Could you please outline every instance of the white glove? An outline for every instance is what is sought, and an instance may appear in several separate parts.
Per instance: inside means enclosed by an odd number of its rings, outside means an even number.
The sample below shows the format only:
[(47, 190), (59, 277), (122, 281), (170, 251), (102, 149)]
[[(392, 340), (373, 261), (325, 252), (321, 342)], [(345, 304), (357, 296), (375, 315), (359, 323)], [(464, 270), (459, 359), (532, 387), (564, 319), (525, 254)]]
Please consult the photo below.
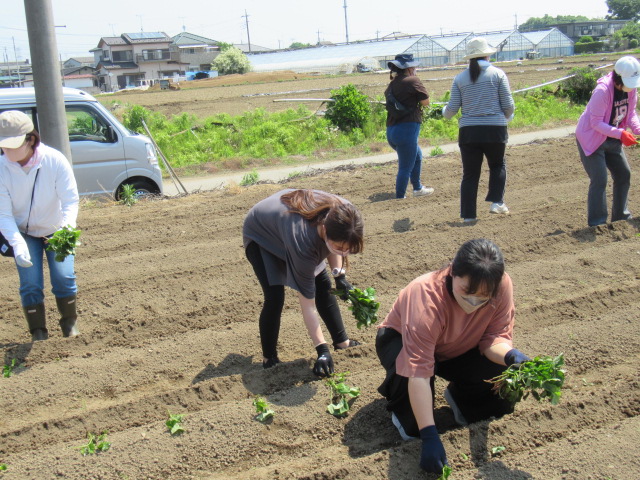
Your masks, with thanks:
[(16, 254), (15, 258), (17, 265), (23, 268), (27, 268), (32, 266), (34, 264), (30, 261), (30, 257), (28, 253), (24, 254)]

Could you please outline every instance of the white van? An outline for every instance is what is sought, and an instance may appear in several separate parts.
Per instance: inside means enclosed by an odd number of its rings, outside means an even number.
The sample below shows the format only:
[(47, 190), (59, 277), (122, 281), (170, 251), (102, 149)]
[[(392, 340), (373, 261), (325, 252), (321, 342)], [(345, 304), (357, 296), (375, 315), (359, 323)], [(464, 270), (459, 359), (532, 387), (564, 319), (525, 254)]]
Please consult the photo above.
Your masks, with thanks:
[[(92, 96), (81, 90), (70, 88), (63, 88), (73, 168), (80, 195), (111, 194), (118, 200), (123, 184), (132, 184), (138, 194), (163, 194), (162, 175), (153, 145), (148, 137), (138, 134), (127, 129), (101, 104)], [(31, 116), (35, 127), (39, 132), (34, 88), (0, 88), (0, 112), (8, 110), (19, 110)]]

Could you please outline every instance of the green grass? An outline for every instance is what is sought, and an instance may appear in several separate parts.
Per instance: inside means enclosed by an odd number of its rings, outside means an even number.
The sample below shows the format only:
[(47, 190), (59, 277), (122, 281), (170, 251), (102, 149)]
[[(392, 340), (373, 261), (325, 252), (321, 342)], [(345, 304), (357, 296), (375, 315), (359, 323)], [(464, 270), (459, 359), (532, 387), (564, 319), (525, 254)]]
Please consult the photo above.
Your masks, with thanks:
[[(386, 133), (386, 112), (382, 106), (374, 104), (369, 120), (363, 127), (344, 132), (331, 125), (327, 120), (304, 107), (273, 113), (258, 109), (236, 116), (220, 114), (201, 120), (187, 112), (170, 118), (136, 105), (127, 106), (123, 115), (123, 123), (132, 130), (142, 132), (141, 119), (145, 120), (157, 143), (174, 168), (192, 174), (198, 171), (247, 170), (273, 165), (302, 165), (322, 159), (347, 158), (372, 154), (387, 150)], [(509, 126), (511, 131), (549, 128), (564, 124), (576, 122), (585, 106), (571, 104), (547, 91), (536, 90), (514, 97), (517, 113)], [(436, 153), (439, 145), (456, 141), (458, 133), (457, 117), (451, 120), (440, 118), (425, 118), (420, 131), (421, 144), (431, 145)]]

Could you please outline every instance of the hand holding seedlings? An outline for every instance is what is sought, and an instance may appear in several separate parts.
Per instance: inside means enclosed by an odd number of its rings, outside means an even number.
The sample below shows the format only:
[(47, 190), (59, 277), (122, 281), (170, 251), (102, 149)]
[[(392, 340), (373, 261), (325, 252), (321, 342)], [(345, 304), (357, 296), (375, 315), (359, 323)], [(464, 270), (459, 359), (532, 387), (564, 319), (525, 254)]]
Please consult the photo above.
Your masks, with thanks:
[(377, 322), (377, 312), (381, 304), (375, 300), (376, 290), (370, 287), (363, 290), (355, 288), (348, 291), (346, 298), (343, 297), (344, 292), (340, 290), (336, 290), (336, 294), (350, 303), (349, 310), (351, 310), (357, 322), (357, 328), (368, 327)]
[(76, 247), (80, 245), (78, 239), (82, 231), (69, 225), (63, 227), (54, 233), (51, 237), (47, 239), (47, 245), (46, 250), (55, 252), (55, 260), (59, 262), (64, 261), (67, 256), (76, 254)]
[(564, 358), (561, 354), (554, 358), (544, 356), (510, 366), (500, 375), (490, 380), (493, 385), (493, 390), (502, 398), (515, 403), (524, 399), (530, 394), (538, 401), (545, 399), (549, 400), (553, 406), (558, 404), (561, 396), (561, 391), (565, 378), (565, 371), (561, 368), (564, 363)]

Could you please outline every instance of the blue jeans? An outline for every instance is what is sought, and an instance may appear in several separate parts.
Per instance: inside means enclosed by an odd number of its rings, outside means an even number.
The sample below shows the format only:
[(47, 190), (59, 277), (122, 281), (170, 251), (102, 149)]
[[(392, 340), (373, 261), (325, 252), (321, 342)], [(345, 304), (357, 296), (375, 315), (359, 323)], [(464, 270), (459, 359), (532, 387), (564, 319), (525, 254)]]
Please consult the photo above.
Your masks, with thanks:
[(621, 140), (609, 137), (592, 155), (586, 156), (578, 141), (577, 143), (581, 160), (590, 180), (587, 203), (588, 217), (588, 225), (593, 226), (605, 224), (608, 216), (606, 190), (608, 177), (607, 170), (611, 173), (613, 181), (613, 195), (611, 221), (623, 220), (631, 218), (627, 205), (631, 174), (630, 167), (623, 150)]
[(45, 239), (22, 234), (27, 244), (33, 265), (27, 268), (17, 266), (20, 282), (20, 293), (22, 305), (29, 306), (44, 303), (44, 292), (43, 253), (46, 255), (49, 269), (52, 292), (56, 298), (66, 298), (77, 294), (77, 290), (74, 263), (75, 257), (71, 254), (62, 262), (55, 261), (55, 252), (45, 250)]
[(398, 154), (398, 162), (399, 166), (396, 181), (396, 198), (404, 198), (409, 180), (411, 181), (414, 190), (419, 190), (423, 187), (420, 180), (422, 161), (422, 152), (418, 144), (418, 138), (420, 130), (420, 123), (414, 122), (407, 122), (387, 127), (387, 139), (389, 144)]

